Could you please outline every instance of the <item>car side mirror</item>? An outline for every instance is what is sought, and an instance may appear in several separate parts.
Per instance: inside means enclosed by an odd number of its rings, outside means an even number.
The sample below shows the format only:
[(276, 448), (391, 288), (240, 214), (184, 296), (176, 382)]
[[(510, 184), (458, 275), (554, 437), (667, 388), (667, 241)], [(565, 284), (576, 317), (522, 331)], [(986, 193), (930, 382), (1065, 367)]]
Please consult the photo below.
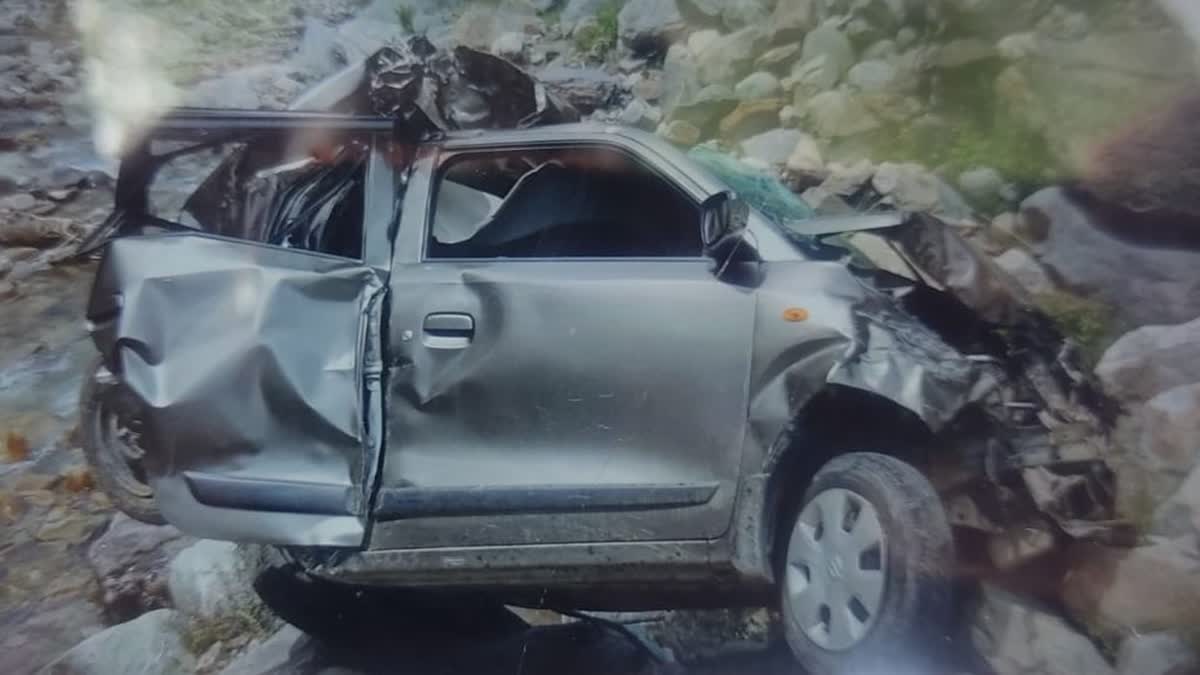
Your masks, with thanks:
[(702, 242), (706, 248), (712, 248), (723, 240), (740, 235), (746, 228), (749, 210), (747, 205), (730, 191), (722, 191), (707, 198), (701, 205), (701, 230)]

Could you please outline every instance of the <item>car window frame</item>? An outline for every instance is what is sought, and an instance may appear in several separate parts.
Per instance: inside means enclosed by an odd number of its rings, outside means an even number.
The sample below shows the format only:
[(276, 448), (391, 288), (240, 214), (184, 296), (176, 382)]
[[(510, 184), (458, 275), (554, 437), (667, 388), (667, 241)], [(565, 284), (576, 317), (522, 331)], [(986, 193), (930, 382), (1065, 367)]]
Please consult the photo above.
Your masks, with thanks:
[[(423, 216), (418, 260), (420, 264), (450, 263), (455, 264), (472, 263), (476, 264), (514, 262), (687, 262), (709, 261), (700, 248), (695, 256), (568, 256), (546, 257), (429, 257), (429, 249), (437, 204), (438, 190), (444, 173), (455, 160), (467, 156), (475, 156), (524, 151), (573, 150), (592, 148), (616, 152), (631, 160), (666, 183), (699, 212), (702, 201), (661, 168), (632, 149), (621, 144), (592, 139), (574, 142), (559, 139), (554, 141), (476, 145), (440, 148), (434, 157), (430, 169), (426, 208)], [(700, 223), (696, 222), (697, 241), (700, 241)]]

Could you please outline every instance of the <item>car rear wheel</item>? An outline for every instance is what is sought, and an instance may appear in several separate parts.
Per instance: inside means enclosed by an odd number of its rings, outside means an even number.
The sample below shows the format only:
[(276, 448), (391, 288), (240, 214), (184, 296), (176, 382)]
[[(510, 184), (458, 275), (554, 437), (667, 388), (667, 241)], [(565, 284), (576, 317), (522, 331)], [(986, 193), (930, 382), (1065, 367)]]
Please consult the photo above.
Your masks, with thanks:
[(780, 577), (785, 636), (794, 654), (804, 667), (813, 673), (925, 672), (936, 650), (935, 641), (947, 634), (952, 610), (954, 552), (950, 527), (940, 500), (932, 486), (915, 468), (895, 458), (875, 453), (854, 453), (836, 457), (817, 473), (793, 519)]
[(153, 490), (148, 482), (143, 464), (144, 452), (138, 444), (138, 421), (132, 395), (98, 358), (86, 373), (81, 393), (81, 415), (80, 420), (83, 450), (99, 484), (118, 509), (134, 519), (151, 524), (165, 524), (164, 520), (155, 503)]

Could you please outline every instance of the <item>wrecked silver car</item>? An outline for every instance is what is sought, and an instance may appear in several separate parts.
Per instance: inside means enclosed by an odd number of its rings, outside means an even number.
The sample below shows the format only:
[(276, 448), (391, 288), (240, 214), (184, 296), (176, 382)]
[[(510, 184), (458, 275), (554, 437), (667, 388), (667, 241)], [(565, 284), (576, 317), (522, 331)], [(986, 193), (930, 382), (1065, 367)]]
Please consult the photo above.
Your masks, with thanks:
[[(87, 248), (103, 247), (87, 316), (101, 360), (84, 391), (86, 454), (115, 502), (136, 519), (172, 523), (194, 536), (273, 544), (311, 577), (347, 584), (479, 590), (509, 603), (561, 608), (619, 609), (779, 602), (788, 644), (814, 673), (878, 666), (951, 629), (957, 559), (1008, 567), (1048, 550), (1065, 537), (1113, 537), (1111, 477), (1091, 441), (1105, 425), (1105, 404), (1073, 363), (1072, 349), (1004, 276), (945, 223), (921, 214), (888, 213), (836, 218), (789, 218), (785, 195), (736, 195), (720, 171), (648, 134), (622, 128), (558, 123), (566, 110), (534, 90), (497, 125), (529, 128), (481, 131), (430, 114), (445, 110), (419, 91), (422, 75), (399, 77), (395, 55), (373, 71), (369, 92), (404, 91), (410, 106), (384, 105), (386, 114), (175, 110), (122, 162), (113, 216)], [(175, 162), (199, 158), (217, 166), (187, 198), (160, 209), (153, 188)]]

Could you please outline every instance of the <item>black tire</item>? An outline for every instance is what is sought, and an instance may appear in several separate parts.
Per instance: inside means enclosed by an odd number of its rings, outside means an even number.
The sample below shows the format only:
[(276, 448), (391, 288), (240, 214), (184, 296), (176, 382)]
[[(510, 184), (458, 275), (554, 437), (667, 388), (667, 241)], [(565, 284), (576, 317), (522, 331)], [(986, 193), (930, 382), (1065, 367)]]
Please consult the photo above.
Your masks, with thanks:
[[(940, 660), (954, 613), (954, 549), (951, 529), (942, 504), (932, 485), (917, 469), (891, 456), (866, 452), (842, 455), (830, 461), (818, 472), (805, 494), (803, 504), (790, 519), (779, 578), (785, 637), (794, 655), (808, 672), (825, 674), (876, 672), (899, 673), (928, 673)], [(862, 545), (860, 540), (850, 544), (819, 538), (824, 536), (824, 504), (849, 503), (850, 516), (842, 518), (841, 542), (853, 540), (862, 512), (858, 496), (874, 508), (869, 516), (882, 532), (877, 560), (871, 552), (871, 563), (860, 552), (858, 561), (846, 562), (838, 550)], [(858, 631), (851, 645), (832, 649), (834, 639), (832, 623), (819, 623), (807, 631), (798, 617), (812, 616), (811, 607), (822, 606), (817, 616), (834, 621), (832, 606), (851, 598), (844, 608), (855, 613), (854, 628), (843, 628), (842, 636)], [(859, 618), (867, 615), (862, 603), (851, 607), (858, 599), (851, 576), (863, 573), (842, 571), (850, 564), (882, 572), (882, 592), (866, 622)], [(824, 585), (811, 600), (802, 597), (814, 580), (813, 572), (795, 560), (823, 561), (828, 571), (814, 579)], [(799, 522), (803, 516), (808, 529), (815, 509), (822, 524), (802, 535)], [(792, 538), (809, 535), (808, 543), (801, 541), (792, 549)], [(815, 544), (825, 553), (808, 554)], [(812, 511), (804, 508), (821, 497)], [(834, 586), (845, 589), (835, 596)]]
[(137, 457), (139, 452), (129, 440), (121, 438), (119, 431), (133, 413), (132, 396), (114, 376), (101, 378), (96, 375), (105, 371), (102, 360), (96, 359), (85, 373), (80, 398), (80, 421), (83, 450), (99, 485), (109, 497), (116, 508), (132, 518), (147, 523), (159, 525), (167, 523), (155, 504), (153, 492)]

